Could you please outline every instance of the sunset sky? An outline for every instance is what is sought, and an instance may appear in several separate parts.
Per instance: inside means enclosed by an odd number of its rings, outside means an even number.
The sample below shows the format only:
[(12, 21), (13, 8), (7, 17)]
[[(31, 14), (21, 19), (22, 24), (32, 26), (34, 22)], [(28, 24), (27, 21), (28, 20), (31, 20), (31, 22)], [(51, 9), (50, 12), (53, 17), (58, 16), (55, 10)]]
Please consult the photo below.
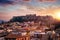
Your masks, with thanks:
[(45, 1), (35, 0), (0, 0), (0, 20), (8, 20), (12, 18), (14, 16), (19, 16), (28, 14), (32, 14), (43, 15), (50, 15), (55, 16), (55, 11), (60, 11), (60, 0), (49, 1)]

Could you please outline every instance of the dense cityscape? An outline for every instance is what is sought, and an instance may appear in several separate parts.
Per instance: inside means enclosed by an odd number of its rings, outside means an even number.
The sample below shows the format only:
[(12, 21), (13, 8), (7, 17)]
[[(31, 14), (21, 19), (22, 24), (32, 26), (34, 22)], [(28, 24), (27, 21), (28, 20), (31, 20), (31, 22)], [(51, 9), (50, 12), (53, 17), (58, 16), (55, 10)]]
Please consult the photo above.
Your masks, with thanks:
[(60, 32), (59, 30), (60, 30), (59, 26), (60, 28), (60, 23), (58, 23), (58, 21), (53, 18), (53, 17), (48, 15), (46, 16), (36, 16), (36, 14), (29, 14), (31, 15), (21, 16), (15, 16), (8, 21), (9, 22), (4, 22), (0, 23), (0, 40), (60, 40), (59, 36), (60, 37), (59, 33), (60, 34), (59, 32)]
[(0, 0), (0, 40), (60, 40), (60, 0)]

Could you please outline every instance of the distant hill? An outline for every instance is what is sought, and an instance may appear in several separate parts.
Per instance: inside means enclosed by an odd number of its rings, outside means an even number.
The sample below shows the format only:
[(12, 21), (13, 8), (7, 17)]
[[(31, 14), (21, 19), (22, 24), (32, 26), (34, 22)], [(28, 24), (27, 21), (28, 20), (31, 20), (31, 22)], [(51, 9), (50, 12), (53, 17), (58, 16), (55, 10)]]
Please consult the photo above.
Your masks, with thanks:
[(41, 16), (31, 15), (27, 15), (25, 16), (15, 16), (9, 21), (12, 22), (25, 22), (29, 21), (40, 22), (38, 21), (45, 22), (46, 24), (46, 22), (50, 23), (48, 22), (53, 22), (54, 21), (52, 17), (53, 16)]
[(0, 24), (4, 23), (5, 21), (4, 20), (0, 20)]

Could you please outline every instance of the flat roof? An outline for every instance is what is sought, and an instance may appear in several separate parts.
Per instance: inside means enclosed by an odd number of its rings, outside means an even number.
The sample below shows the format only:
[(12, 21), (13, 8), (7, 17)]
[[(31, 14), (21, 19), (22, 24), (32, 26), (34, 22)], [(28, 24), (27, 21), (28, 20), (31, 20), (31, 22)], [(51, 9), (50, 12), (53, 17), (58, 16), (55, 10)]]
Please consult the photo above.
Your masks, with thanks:
[(7, 38), (19, 38), (30, 37), (28, 35), (24, 36), (17, 34), (10, 34), (4, 37)]

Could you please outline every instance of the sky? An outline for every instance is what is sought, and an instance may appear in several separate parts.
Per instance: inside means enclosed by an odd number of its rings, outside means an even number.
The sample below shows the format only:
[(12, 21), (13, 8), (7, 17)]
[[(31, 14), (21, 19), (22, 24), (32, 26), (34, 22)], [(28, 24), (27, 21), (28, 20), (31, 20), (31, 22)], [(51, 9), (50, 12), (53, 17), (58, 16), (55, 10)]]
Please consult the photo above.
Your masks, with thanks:
[(51, 0), (53, 1), (49, 0), (0, 0), (0, 20), (8, 20), (6, 21), (10, 20), (13, 16), (20, 16), (28, 14), (34, 14), (43, 16), (48, 15), (52, 15), (53, 17), (55, 10), (60, 10), (60, 0)]

